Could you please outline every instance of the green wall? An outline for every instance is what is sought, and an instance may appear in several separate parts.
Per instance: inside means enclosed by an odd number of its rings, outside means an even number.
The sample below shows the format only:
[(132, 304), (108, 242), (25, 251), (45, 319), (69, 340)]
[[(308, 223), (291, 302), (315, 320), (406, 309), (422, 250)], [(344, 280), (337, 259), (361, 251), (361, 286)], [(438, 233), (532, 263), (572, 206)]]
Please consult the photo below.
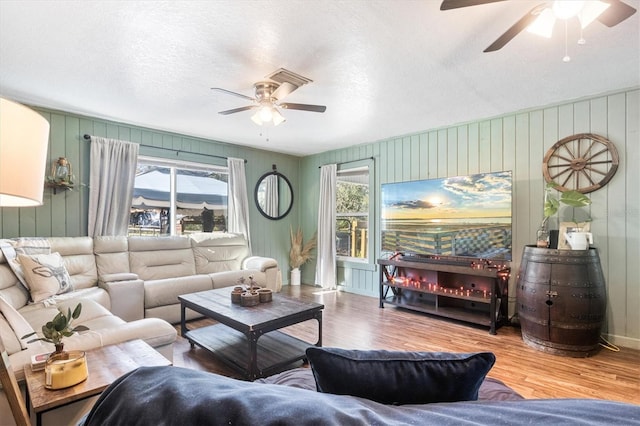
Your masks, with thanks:
[[(542, 158), (549, 147), (564, 136), (583, 132), (603, 135), (613, 142), (620, 154), (620, 165), (616, 175), (607, 186), (590, 194), (592, 229), (606, 279), (608, 296), (606, 332), (614, 343), (640, 349), (640, 217), (640, 87), (613, 93), (487, 119), (374, 142), (354, 140), (350, 147), (302, 158), (148, 129), (51, 110), (35, 108), (51, 122), (49, 160), (65, 155), (71, 162), (82, 186), (71, 192), (54, 194), (46, 188), (43, 206), (35, 208), (0, 208), (0, 237), (31, 236), (86, 236), (87, 221), (89, 145), (81, 138), (85, 133), (189, 152), (179, 154), (178, 159), (216, 164), (221, 161), (198, 154), (229, 156), (247, 159), (247, 180), (250, 193), (250, 224), (254, 254), (272, 257), (278, 260), (283, 273), (283, 282), (288, 283), (289, 226), (301, 225), (306, 239), (316, 230), (320, 164), (345, 162), (374, 157), (375, 183), (371, 198), (376, 210), (371, 236), (379, 253), (379, 208), (378, 189), (382, 183), (512, 169), (514, 176), (513, 237), (514, 247), (510, 287), (510, 314), (515, 312), (515, 282), (523, 247), (532, 243), (542, 216), (543, 179), (541, 169)], [(270, 221), (259, 214), (253, 202), (253, 187), (260, 176), (271, 169), (272, 163), (291, 180), (295, 196), (293, 210), (284, 220)], [(375, 265), (340, 264), (338, 281), (344, 291), (378, 297), (378, 271)], [(314, 283), (315, 265), (314, 261), (302, 267), (303, 283)], [(142, 146), (141, 155), (175, 158), (175, 154)]]
[[(249, 194), (250, 225), (253, 254), (276, 258), (283, 271), (283, 279), (287, 282), (288, 273), (289, 225), (295, 226), (300, 204), (297, 199), (290, 214), (284, 220), (274, 221), (264, 218), (258, 211), (253, 200), (253, 191), (259, 177), (272, 169), (272, 164), (291, 181), (295, 196), (299, 194), (298, 157), (180, 135), (40, 108), (34, 108), (50, 122), (50, 132), (47, 174), (52, 161), (61, 156), (66, 156), (71, 163), (79, 185), (72, 191), (54, 193), (49, 187), (44, 190), (43, 206), (33, 208), (0, 208), (0, 238), (23, 236), (87, 236), (87, 210), (89, 195), (89, 144), (82, 136), (87, 134), (141, 143), (140, 155), (168, 158), (212, 164), (226, 165), (226, 160), (206, 156), (202, 154), (242, 158), (246, 159), (246, 175)], [(178, 155), (170, 151), (156, 149), (152, 147), (160, 147), (183, 151)]]
[[(607, 186), (590, 194), (591, 227), (604, 271), (608, 295), (606, 331), (612, 340), (624, 346), (640, 348), (640, 189), (640, 89), (634, 89), (501, 116), (493, 118), (360, 145), (354, 140), (353, 146), (304, 158), (301, 162), (300, 187), (305, 188), (300, 201), (308, 210), (301, 210), (301, 221), (305, 235), (310, 235), (317, 228), (317, 213), (312, 207), (318, 203), (318, 165), (347, 162), (374, 156), (375, 160), (375, 196), (371, 198), (376, 207), (375, 229), (370, 233), (375, 240), (376, 253), (380, 253), (379, 228), (379, 188), (382, 183), (452, 176), (512, 169), (514, 178), (513, 233), (513, 249), (512, 274), (509, 287), (510, 315), (515, 312), (516, 278), (524, 245), (535, 243), (535, 234), (542, 218), (543, 188), (542, 162), (545, 152), (556, 142), (564, 137), (579, 133), (597, 133), (612, 141), (620, 154), (620, 165), (616, 174)], [(378, 295), (378, 269), (371, 265), (339, 264), (338, 281), (345, 291), (374, 296)], [(302, 282), (314, 282), (313, 265), (304, 266)], [(557, 218), (551, 226), (557, 228)]]

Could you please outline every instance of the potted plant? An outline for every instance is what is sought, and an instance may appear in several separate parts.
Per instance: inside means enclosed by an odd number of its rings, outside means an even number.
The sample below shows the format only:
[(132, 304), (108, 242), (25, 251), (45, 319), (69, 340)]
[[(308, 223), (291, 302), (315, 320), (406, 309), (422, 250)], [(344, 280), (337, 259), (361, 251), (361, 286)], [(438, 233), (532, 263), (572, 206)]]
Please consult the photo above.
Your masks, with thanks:
[(312, 259), (311, 252), (316, 244), (316, 234), (314, 233), (313, 237), (305, 244), (303, 244), (303, 235), (302, 231), (299, 227), (295, 234), (290, 226), (291, 245), (290, 254), (290, 265), (292, 268), (290, 285), (300, 285), (300, 266)]
[[(66, 315), (60, 308), (58, 313), (53, 319), (42, 326), (42, 333), (44, 337), (32, 339), (27, 343), (31, 343), (37, 341), (44, 341), (55, 345), (55, 353), (62, 353), (64, 347), (63, 338), (72, 336), (75, 332), (88, 330), (88, 326), (80, 325), (72, 328), (72, 322), (80, 316), (82, 308), (81, 303), (78, 303), (72, 313), (70, 307)], [(34, 332), (21, 337), (24, 338), (37, 334)]]
[[(574, 208), (584, 207), (591, 204), (591, 200), (587, 196), (580, 192), (575, 190), (570, 190), (561, 192), (560, 197), (556, 198), (550, 191), (555, 189), (559, 186), (553, 182), (549, 182), (545, 188), (545, 194), (544, 209), (543, 213), (544, 217), (537, 232), (537, 247), (548, 247), (549, 241), (548, 221), (550, 217), (558, 213), (561, 203)], [(575, 210), (571, 221), (578, 223), (575, 217)]]

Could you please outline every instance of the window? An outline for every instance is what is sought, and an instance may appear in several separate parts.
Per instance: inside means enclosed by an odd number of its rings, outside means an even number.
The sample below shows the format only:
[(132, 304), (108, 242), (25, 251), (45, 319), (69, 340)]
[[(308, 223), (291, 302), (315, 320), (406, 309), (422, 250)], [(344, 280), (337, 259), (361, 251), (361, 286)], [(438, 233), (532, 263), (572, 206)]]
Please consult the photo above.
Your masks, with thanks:
[(370, 230), (369, 226), (370, 206), (369, 192), (370, 180), (369, 165), (355, 167), (341, 168), (337, 171), (336, 190), (336, 247), (338, 260), (357, 261), (361, 262), (369, 260), (369, 254), (371, 250), (369, 239)]
[(227, 197), (228, 171), (225, 167), (194, 163), (180, 162), (144, 157), (140, 157), (138, 161), (129, 225), (128, 235), (180, 235), (196, 232), (226, 231), (227, 215)]

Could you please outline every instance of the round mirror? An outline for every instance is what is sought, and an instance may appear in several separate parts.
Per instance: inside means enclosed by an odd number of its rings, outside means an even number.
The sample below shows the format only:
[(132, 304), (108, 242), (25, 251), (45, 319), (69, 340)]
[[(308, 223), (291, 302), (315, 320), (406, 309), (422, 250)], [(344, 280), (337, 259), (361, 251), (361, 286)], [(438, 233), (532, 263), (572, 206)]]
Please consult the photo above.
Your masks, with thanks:
[(291, 210), (293, 203), (293, 192), (291, 184), (287, 178), (276, 170), (276, 166), (273, 164), (273, 171), (264, 174), (258, 181), (256, 185), (254, 194), (256, 206), (261, 214), (268, 219), (277, 220), (284, 218)]

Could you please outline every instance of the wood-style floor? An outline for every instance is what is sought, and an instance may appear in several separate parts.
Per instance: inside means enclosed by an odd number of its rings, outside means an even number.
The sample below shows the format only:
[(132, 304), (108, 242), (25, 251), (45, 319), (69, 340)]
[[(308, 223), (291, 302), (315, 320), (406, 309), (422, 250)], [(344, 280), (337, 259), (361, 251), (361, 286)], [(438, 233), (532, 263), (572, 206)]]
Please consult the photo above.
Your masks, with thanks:
[[(437, 351), (460, 352), (491, 351), (496, 355), (496, 363), (488, 375), (501, 380), (527, 398), (586, 398), (615, 400), (640, 404), (640, 351), (626, 348), (616, 352), (603, 348), (597, 355), (587, 358), (570, 358), (545, 353), (527, 346), (522, 340), (519, 328), (504, 326), (498, 329), (497, 335), (490, 335), (487, 328), (464, 324), (390, 306), (380, 309), (376, 298), (340, 292), (317, 294), (319, 289), (312, 286), (283, 286), (283, 294), (324, 304), (323, 323), (323, 346), (357, 349), (379, 349), (413, 351)], [(207, 352), (199, 348), (191, 349), (187, 341), (179, 337), (174, 349), (174, 365), (213, 372), (232, 377), (240, 377)], [(317, 341), (317, 321), (309, 321), (285, 329), (291, 334), (310, 342)], [(195, 327), (208, 324), (211, 320), (195, 320), (189, 327)]]

